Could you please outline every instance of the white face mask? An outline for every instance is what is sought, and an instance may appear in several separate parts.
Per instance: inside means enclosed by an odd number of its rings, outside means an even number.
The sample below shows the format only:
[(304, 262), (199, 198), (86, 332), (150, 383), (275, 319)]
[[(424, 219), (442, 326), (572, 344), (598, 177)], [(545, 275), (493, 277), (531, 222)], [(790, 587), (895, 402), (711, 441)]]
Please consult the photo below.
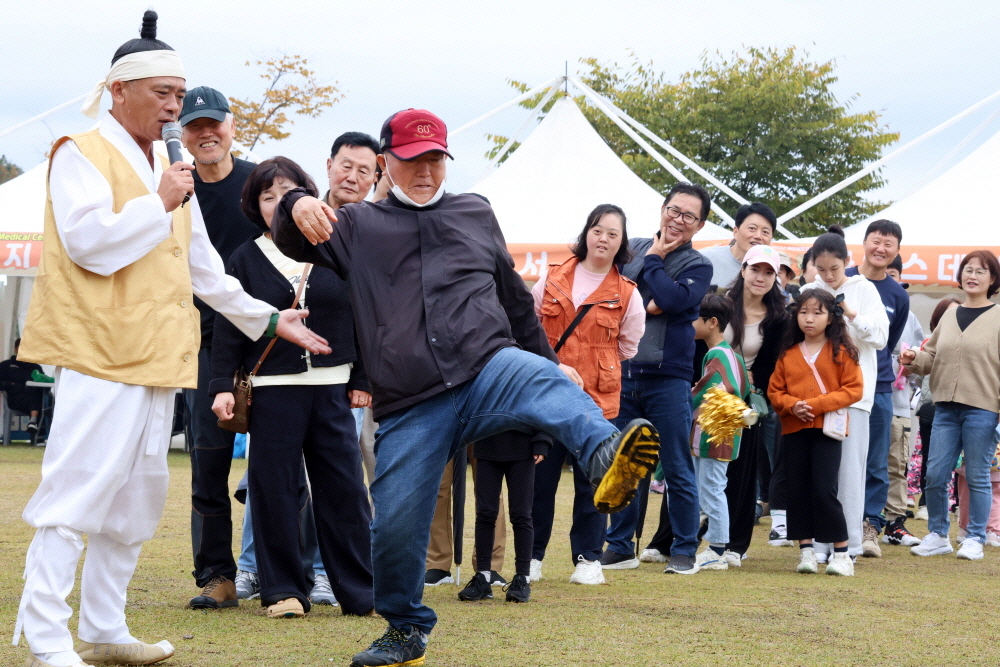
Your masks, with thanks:
[(445, 192), (446, 179), (442, 181), (438, 189), (429, 201), (423, 204), (419, 204), (415, 202), (406, 195), (399, 186), (395, 184), (389, 173), (387, 163), (384, 172), (389, 181), (392, 186), (390, 191), (394, 194), (394, 196), (402, 202), (410, 206), (417, 208), (422, 208), (430, 206), (438, 202)]

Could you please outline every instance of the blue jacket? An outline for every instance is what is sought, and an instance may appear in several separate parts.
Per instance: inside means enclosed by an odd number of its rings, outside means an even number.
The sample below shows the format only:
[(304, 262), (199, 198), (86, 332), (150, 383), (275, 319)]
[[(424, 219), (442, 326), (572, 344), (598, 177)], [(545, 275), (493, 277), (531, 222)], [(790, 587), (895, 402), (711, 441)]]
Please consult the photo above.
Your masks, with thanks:
[(699, 313), (700, 304), (708, 289), (713, 273), (712, 264), (688, 242), (670, 253), (663, 259), (656, 255), (645, 255), (652, 244), (652, 238), (630, 239), (634, 258), (621, 273), (637, 283), (644, 305), (653, 300), (664, 313), (657, 315), (646, 314), (646, 327), (635, 357), (622, 363), (624, 378), (647, 377), (678, 377), (690, 381), (693, 375), (695, 343), (692, 323)]
[[(908, 294), (902, 286), (892, 278), (888, 276), (882, 280), (870, 280), (877, 290), (885, 308), (889, 323), (888, 341), (885, 347), (877, 351), (878, 377), (877, 375), (876, 393), (891, 393), (892, 389), (891, 385), (895, 378), (895, 371), (893, 366), (892, 353), (899, 341), (907, 322), (908, 318), (910, 300)], [(848, 276), (859, 275), (859, 268), (855, 266), (847, 269), (844, 273)]]

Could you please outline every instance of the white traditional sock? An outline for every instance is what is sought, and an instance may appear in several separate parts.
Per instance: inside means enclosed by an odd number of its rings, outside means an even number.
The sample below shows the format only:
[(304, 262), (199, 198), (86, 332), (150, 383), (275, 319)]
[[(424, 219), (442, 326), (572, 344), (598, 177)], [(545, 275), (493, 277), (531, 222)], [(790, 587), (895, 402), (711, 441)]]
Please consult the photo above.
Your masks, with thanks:
[(775, 529), (786, 526), (786, 510), (772, 510), (770, 515), (772, 519), (772, 528)]
[(70, 667), (81, 662), (80, 657), (75, 651), (63, 651), (59, 652), (40, 654), (34, 654), (38, 659), (55, 667)]
[(488, 584), (491, 580), (491, 572), (489, 571), (480, 571), (480, 575), (481, 573), (485, 578), (485, 579)]
[(124, 638), (120, 638), (111, 643), (118, 644), (126, 644), (141, 643), (139, 640), (130, 635), (126, 635)]

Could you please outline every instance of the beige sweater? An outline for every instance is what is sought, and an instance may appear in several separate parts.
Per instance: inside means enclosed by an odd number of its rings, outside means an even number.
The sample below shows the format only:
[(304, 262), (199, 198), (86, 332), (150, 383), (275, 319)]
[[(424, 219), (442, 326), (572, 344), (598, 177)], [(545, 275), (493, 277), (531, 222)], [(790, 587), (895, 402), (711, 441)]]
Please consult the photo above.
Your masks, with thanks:
[(945, 312), (931, 337), (908, 368), (919, 376), (930, 372), (930, 387), (935, 402), (956, 402), (993, 412), (1000, 413), (1000, 307), (993, 307), (975, 319), (963, 332), (959, 327), (956, 315), (958, 308), (949, 309)]

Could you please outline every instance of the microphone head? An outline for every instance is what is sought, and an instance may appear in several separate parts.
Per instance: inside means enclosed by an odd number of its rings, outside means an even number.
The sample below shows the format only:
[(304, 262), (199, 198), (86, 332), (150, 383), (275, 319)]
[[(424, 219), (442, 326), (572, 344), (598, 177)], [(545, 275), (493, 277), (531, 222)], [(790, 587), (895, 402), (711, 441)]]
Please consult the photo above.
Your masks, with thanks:
[(181, 128), (179, 124), (175, 122), (168, 122), (163, 125), (161, 132), (161, 137), (164, 141), (175, 140), (180, 141), (182, 134)]

